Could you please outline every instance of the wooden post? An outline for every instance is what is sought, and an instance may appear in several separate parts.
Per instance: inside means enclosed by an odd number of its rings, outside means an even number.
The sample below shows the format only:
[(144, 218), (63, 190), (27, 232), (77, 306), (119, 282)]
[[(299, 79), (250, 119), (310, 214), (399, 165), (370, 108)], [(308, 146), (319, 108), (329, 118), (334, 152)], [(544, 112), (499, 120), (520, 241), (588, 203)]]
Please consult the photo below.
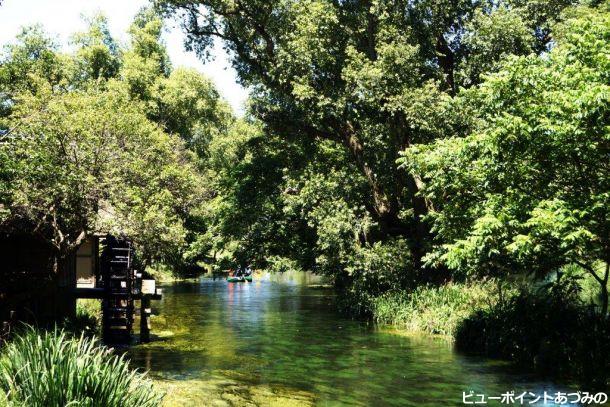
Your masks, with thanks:
[(143, 294), (141, 300), (141, 308), (140, 331), (140, 342), (145, 343), (150, 342), (150, 333), (151, 325), (150, 327), (151, 304), (151, 300), (149, 295)]

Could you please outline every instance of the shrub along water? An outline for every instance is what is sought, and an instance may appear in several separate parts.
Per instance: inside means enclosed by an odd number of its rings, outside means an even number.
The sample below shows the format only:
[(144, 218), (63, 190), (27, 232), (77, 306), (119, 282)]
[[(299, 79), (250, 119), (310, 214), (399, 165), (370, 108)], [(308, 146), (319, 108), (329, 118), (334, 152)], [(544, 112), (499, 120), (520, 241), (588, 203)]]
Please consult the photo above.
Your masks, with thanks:
[(92, 337), (99, 334), (99, 329), (101, 322), (101, 307), (100, 300), (96, 299), (77, 299), (76, 312), (74, 318), (66, 318), (61, 326), (66, 331), (77, 335), (84, 334), (85, 336)]
[(608, 376), (610, 344), (607, 339), (610, 334), (610, 320), (605, 316), (601, 316), (592, 305), (585, 305), (579, 294), (580, 287), (575, 280), (548, 286), (536, 291), (526, 290), (490, 308), (481, 308), (460, 323), (456, 333), (456, 348), (462, 351), (511, 360), (544, 375), (578, 378), (582, 383), (595, 388), (606, 388)]
[(420, 287), (412, 291), (394, 291), (386, 293), (373, 299), (371, 304), (373, 317), (377, 322), (395, 325), (413, 332), (419, 332), (432, 334), (451, 335), (455, 333), (457, 326), (475, 310), (488, 310), (498, 302), (498, 298), (495, 281), (487, 281), (482, 283), (472, 284), (464, 284), (452, 283), (442, 286), (434, 286)]
[(99, 345), (95, 339), (85, 337), (71, 338), (62, 330), (57, 329), (47, 332), (40, 332), (32, 328), (28, 327), (8, 344), (0, 357), (0, 405), (26, 405), (34, 407), (59, 406), (69, 405), (95, 407), (151, 407), (160, 405), (162, 395), (154, 390), (151, 382), (143, 374), (130, 369), (128, 363), (124, 358), (112, 354), (109, 349)]
[(446, 335), (455, 341), (456, 348), (460, 351), (513, 361), (525, 368), (545, 376), (575, 379), (593, 389), (602, 389), (607, 386), (610, 369), (610, 343), (607, 339), (610, 335), (610, 319), (600, 312), (601, 306), (592, 289), (590, 278), (579, 269), (568, 267), (562, 269), (556, 276), (541, 283), (527, 278), (500, 286), (497, 279), (466, 283), (449, 283), (445, 285), (420, 287), (411, 291), (394, 290), (375, 297), (367, 297), (369, 312), (378, 323), (391, 324), (411, 332)]

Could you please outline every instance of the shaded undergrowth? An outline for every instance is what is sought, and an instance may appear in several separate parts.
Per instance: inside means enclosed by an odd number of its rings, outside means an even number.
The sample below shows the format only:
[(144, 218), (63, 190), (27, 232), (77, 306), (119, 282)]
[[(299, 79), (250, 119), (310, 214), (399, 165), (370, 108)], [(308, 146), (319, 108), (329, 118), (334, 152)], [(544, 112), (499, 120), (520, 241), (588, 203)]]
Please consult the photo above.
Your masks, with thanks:
[(584, 384), (600, 389), (607, 388), (610, 345), (610, 320), (600, 315), (593, 306), (584, 304), (578, 297), (576, 289), (569, 284), (541, 290), (524, 290), (503, 302), (499, 302), (493, 307), (477, 310), (459, 324), (455, 337), (456, 348), (462, 352), (479, 354), (489, 357), (511, 360), (524, 367), (545, 376), (574, 378)]

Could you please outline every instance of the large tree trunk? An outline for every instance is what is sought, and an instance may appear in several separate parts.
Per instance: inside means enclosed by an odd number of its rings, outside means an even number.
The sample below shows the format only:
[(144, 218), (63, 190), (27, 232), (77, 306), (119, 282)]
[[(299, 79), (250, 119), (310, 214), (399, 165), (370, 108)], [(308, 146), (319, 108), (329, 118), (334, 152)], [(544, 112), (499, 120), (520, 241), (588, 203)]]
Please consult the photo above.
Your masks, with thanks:
[(347, 129), (342, 132), (342, 139), (343, 143), (354, 159), (356, 164), (366, 179), (371, 189), (374, 204), (373, 209), (374, 211), (373, 216), (378, 219), (386, 218), (392, 211), (392, 206), (389, 198), (383, 188), (378, 181), (374, 171), (365, 159), (363, 146), (356, 134), (352, 126), (348, 124)]
[(446, 40), (443, 33), (440, 33), (437, 38), (436, 45), (436, 49), (439, 65), (443, 71), (445, 78), (445, 82), (450, 94), (455, 95), (456, 91), (456, 87), (454, 75), (455, 75), (455, 59), (454, 54)]
[[(418, 195), (419, 187), (417, 180), (411, 175), (401, 170), (391, 170), (397, 172), (394, 190), (390, 194), (381, 184), (375, 175), (374, 171), (364, 158), (364, 149), (353, 128), (349, 126), (342, 132), (344, 144), (351, 154), (371, 188), (374, 203), (372, 215), (379, 223), (382, 234), (392, 236), (403, 236), (409, 239), (414, 268), (419, 270), (422, 266), (422, 259), (425, 254), (425, 245), (430, 235), (429, 230), (422, 217), (427, 214), (428, 209), (424, 198)], [(404, 187), (408, 192), (414, 215), (412, 221), (407, 224), (399, 217), (401, 206), (399, 197)]]
[(600, 297), (601, 303), (600, 307), (601, 315), (605, 318), (607, 315), (609, 303), (608, 283), (610, 276), (610, 262), (606, 261), (606, 265), (604, 273), (602, 277), (598, 275), (593, 265), (586, 262), (576, 261), (574, 262), (581, 267), (589, 273), (598, 283), (600, 287)]
[[(403, 193), (403, 186), (406, 190), (409, 201), (413, 214), (410, 233), (411, 241), (411, 250), (415, 268), (419, 270), (423, 267), (422, 259), (426, 251), (426, 246), (431, 237), (429, 225), (424, 221), (424, 217), (428, 214), (429, 208), (425, 198), (419, 195), (422, 185), (421, 180), (412, 174), (403, 169), (395, 168), (396, 173), (397, 185), (400, 189), (395, 190), (398, 197)], [(396, 152), (396, 158), (398, 158), (399, 154), (406, 149), (411, 146), (412, 138), (406, 118), (401, 113), (397, 113), (389, 120)]]
[(424, 198), (418, 195), (419, 191), (419, 187), (416, 179), (411, 174), (407, 174), (407, 187), (411, 199), (411, 203), (413, 211), (413, 220), (411, 249), (414, 262), (414, 267), (419, 270), (423, 267), (422, 259), (425, 254), (427, 241), (430, 239), (430, 231), (428, 226), (423, 219), (428, 212), (428, 208)]
[(52, 310), (52, 318), (56, 321), (61, 321), (65, 318), (74, 318), (76, 314), (76, 299), (73, 294), (73, 290), (76, 286), (76, 277), (73, 270), (67, 262), (69, 255), (57, 252), (54, 256), (53, 261), (52, 290), (51, 288), (52, 296), (50, 299), (51, 303), (48, 305), (48, 309)]

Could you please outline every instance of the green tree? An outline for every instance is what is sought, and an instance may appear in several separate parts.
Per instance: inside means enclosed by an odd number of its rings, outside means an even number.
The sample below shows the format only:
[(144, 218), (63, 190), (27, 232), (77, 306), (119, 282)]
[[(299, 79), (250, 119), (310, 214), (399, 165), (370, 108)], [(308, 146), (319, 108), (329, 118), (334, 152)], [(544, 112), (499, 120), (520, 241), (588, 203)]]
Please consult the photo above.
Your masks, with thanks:
[(146, 102), (147, 111), (151, 118), (158, 118), (155, 96), (158, 91), (159, 79), (170, 75), (171, 65), (165, 45), (161, 39), (163, 28), (163, 21), (150, 8), (143, 8), (136, 16), (134, 22), (129, 29), (130, 39), (130, 47), (124, 52), (121, 70), (119, 74), (122, 81), (126, 83), (133, 98)]
[(12, 130), (3, 136), (2, 151), (12, 175), (3, 204), (8, 211), (1, 220), (4, 227), (18, 226), (21, 230), (41, 236), (56, 252), (58, 262), (78, 247), (88, 234), (102, 230), (117, 230), (130, 234), (141, 246), (146, 258), (163, 253), (158, 247), (174, 247), (183, 241), (181, 215), (188, 210), (194, 191), (194, 171), (188, 162), (188, 155), (181, 153), (180, 141), (165, 134), (146, 118), (141, 107), (129, 100), (126, 93), (114, 90), (104, 91), (98, 90), (53, 94), (48, 87), (43, 86), (37, 95), (21, 94), (9, 121)]
[[(326, 0), (290, 1), (161, 0), (154, 2), (168, 13), (183, 12), (188, 46), (205, 58), (215, 39), (221, 39), (233, 57), (233, 64), (243, 82), (254, 89), (254, 115), (265, 122), (269, 129), (282, 137), (300, 137), (316, 144), (327, 139), (348, 151), (350, 160), (369, 185), (368, 195), (362, 203), (375, 223), (381, 240), (390, 235), (409, 236), (413, 262), (418, 268), (427, 244), (429, 231), (422, 219), (428, 212), (426, 201), (418, 194), (421, 184), (419, 179), (397, 169), (394, 163), (402, 150), (415, 143), (427, 142), (461, 124), (446, 121), (445, 102), (461, 86), (470, 86), (477, 83), (480, 71), (468, 68), (469, 61), (490, 61), (487, 66), (494, 67), (493, 61), (512, 53), (527, 53), (545, 49), (551, 37), (537, 34), (556, 13), (536, 13), (527, 7), (509, 2), (485, 2), (424, 0), (420, 1), (354, 1), (342, 2)], [(559, 11), (566, 2), (556, 1), (546, 10)], [(508, 39), (492, 45), (493, 38), (504, 38)], [(539, 22), (532, 16), (545, 16)], [(491, 23), (482, 16), (491, 16)], [(491, 31), (507, 29), (490, 35)], [(530, 38), (523, 38), (527, 30)]]
[(556, 46), (545, 56), (512, 57), (480, 86), (460, 96), (460, 102), (476, 113), (473, 130), (463, 137), (451, 137), (431, 144), (411, 147), (401, 161), (412, 173), (422, 176), (425, 184), (421, 195), (434, 203), (435, 210), (430, 214), (438, 237), (436, 248), (428, 257), (429, 262), (440, 262), (462, 272), (502, 275), (515, 272), (535, 272), (541, 276), (564, 265), (577, 264), (591, 274), (600, 285), (602, 313), (607, 314), (610, 243), (609, 202), (610, 196), (610, 135), (608, 124), (610, 109), (609, 63), (610, 15), (606, 5), (595, 8), (579, 7), (566, 13), (567, 20), (555, 29)]
[(107, 18), (102, 14), (98, 13), (84, 20), (88, 25), (88, 31), (75, 34), (72, 38), (72, 42), (77, 48), (74, 58), (78, 67), (76, 70), (78, 77), (73, 79), (74, 82), (85, 82), (91, 80), (98, 80), (99, 78), (108, 79), (117, 75), (121, 64), (121, 59), (119, 46), (111, 35), (109, 31)]
[(172, 71), (160, 36), (163, 22), (153, 13), (145, 8), (137, 17), (131, 29), (132, 42), (128, 48), (120, 49), (109, 34), (106, 19), (100, 15), (92, 16), (87, 31), (74, 35), (75, 53), (60, 53), (56, 44), (38, 27), (24, 29), (14, 44), (6, 47), (0, 66), (0, 92), (3, 107), (0, 124), (0, 227), (4, 230), (35, 234), (46, 240), (56, 253), (56, 267), (90, 233), (109, 230), (130, 235), (138, 245), (146, 265), (153, 261), (174, 262), (203, 229), (196, 222), (204, 194), (201, 175), (201, 159), (187, 148), (208, 142), (212, 135), (220, 132), (232, 121), (231, 113), (209, 81), (199, 74), (189, 70)]
[(57, 51), (58, 47), (54, 40), (45, 33), (41, 26), (35, 25), (23, 28), (16, 38), (15, 43), (6, 45), (0, 62), (0, 117), (4, 117), (10, 114), (14, 102), (13, 98), (16, 93), (23, 91), (34, 91), (41, 79), (43, 79), (52, 86), (58, 87), (65, 83), (66, 73), (65, 65)]
[(168, 132), (178, 134), (187, 144), (190, 149), (196, 152), (203, 162), (209, 158), (209, 144), (212, 139), (228, 132), (230, 126), (233, 120), (233, 116), (230, 107), (220, 97), (212, 82), (202, 74), (193, 69), (177, 68), (166, 78), (160, 79), (158, 92), (155, 96), (158, 101), (158, 120)]

